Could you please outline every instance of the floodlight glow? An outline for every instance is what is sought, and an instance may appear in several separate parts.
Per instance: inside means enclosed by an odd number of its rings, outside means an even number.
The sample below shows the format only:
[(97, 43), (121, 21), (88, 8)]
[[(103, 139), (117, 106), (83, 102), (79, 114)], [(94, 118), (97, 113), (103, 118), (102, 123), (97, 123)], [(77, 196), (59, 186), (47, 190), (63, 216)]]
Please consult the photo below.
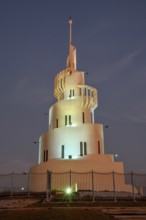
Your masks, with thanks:
[(69, 187), (67, 188), (66, 189), (66, 194), (71, 194), (72, 193), (72, 189)]

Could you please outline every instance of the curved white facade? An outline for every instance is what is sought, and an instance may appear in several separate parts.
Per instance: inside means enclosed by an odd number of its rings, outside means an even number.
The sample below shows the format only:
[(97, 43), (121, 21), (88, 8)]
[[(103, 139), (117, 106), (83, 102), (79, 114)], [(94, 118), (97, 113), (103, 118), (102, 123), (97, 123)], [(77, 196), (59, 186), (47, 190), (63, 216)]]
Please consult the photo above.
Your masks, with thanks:
[(77, 71), (70, 71), (70, 69), (67, 69), (56, 75), (55, 81), (54, 95), (59, 100), (50, 108), (49, 113), (49, 128), (47, 132), (40, 137), (39, 146), (39, 163), (45, 162), (49, 159), (75, 159), (79, 158), (82, 159), (88, 155), (99, 154), (104, 154), (103, 131), (103, 125), (94, 123), (94, 110), (97, 106), (97, 93), (96, 89), (92, 87), (85, 84), (84, 73)]

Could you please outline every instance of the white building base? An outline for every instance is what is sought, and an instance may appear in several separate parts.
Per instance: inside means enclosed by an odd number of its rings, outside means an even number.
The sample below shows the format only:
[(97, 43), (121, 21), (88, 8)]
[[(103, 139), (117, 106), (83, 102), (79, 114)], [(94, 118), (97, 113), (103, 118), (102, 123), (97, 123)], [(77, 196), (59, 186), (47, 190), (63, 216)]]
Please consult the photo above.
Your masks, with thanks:
[[(93, 177), (94, 179), (94, 191), (113, 191), (115, 190), (121, 192), (132, 192), (132, 188), (131, 185), (126, 185), (125, 182), (124, 173), (123, 162), (113, 162), (113, 155), (108, 155), (102, 154), (104, 155), (99, 155), (87, 156), (82, 159), (74, 160), (76, 159), (50, 159), (46, 162), (39, 164), (35, 165), (30, 168), (30, 190), (34, 192), (41, 192), (46, 191), (48, 186), (48, 182), (51, 182), (51, 190), (64, 190), (67, 186), (71, 185), (73, 188), (77, 185), (78, 190), (92, 190), (93, 184)], [(48, 171), (53, 173), (50, 181), (48, 178)], [(69, 172), (71, 172), (71, 177), (69, 176)], [(93, 176), (92, 177), (92, 172), (93, 171)]]

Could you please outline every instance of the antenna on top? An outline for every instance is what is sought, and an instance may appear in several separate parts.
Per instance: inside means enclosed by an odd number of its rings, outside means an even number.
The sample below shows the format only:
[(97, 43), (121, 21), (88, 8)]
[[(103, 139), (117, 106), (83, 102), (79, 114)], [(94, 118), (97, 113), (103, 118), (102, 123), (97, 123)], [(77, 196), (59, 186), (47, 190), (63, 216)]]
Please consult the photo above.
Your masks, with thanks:
[(67, 69), (68, 67), (71, 71), (72, 72), (76, 70), (76, 49), (72, 44), (72, 26), (73, 20), (72, 22), (72, 18), (70, 15), (69, 20), (69, 53), (67, 59)]
[(69, 20), (69, 24), (70, 28), (69, 33), (69, 45), (72, 44), (72, 25), (73, 21), (72, 23), (72, 17), (70, 15)]

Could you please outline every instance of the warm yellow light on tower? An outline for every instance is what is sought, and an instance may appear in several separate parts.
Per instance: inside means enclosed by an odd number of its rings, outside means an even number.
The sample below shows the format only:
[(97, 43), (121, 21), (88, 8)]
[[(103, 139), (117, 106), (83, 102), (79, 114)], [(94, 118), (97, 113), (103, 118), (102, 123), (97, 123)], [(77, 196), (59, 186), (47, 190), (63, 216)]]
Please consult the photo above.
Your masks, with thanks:
[[(98, 106), (98, 96), (96, 88), (90, 86), (85, 84), (85, 72), (77, 70), (76, 61), (76, 49), (72, 43), (72, 19), (70, 18), (69, 22), (70, 28), (69, 53), (67, 57), (67, 61), (66, 68), (58, 73), (57, 74), (54, 81), (54, 95), (57, 100), (49, 109), (49, 126), (48, 131), (41, 135), (39, 142), (39, 157), (38, 164), (31, 168), (30, 173), (47, 173), (48, 171), (57, 173), (58, 172), (67, 172), (71, 171), (78, 172), (89, 172), (94, 171), (99, 173), (112, 172), (123, 173), (123, 162), (114, 162), (114, 155), (108, 154), (104, 154), (104, 143), (103, 124), (97, 123), (94, 122), (94, 111)], [(31, 180), (33, 190), (39, 185), (41, 190), (46, 190), (46, 176), (43, 180), (33, 176)], [(81, 179), (79, 184), (78, 180), (74, 180), (76, 184), (76, 190), (79, 188), (84, 187), (84, 180)], [(69, 187), (64, 191), (68, 194), (72, 193), (72, 189)], [(65, 185), (69, 185), (68, 181)], [(98, 182), (97, 184), (97, 190), (98, 188)], [(56, 185), (52, 186), (56, 188)]]

